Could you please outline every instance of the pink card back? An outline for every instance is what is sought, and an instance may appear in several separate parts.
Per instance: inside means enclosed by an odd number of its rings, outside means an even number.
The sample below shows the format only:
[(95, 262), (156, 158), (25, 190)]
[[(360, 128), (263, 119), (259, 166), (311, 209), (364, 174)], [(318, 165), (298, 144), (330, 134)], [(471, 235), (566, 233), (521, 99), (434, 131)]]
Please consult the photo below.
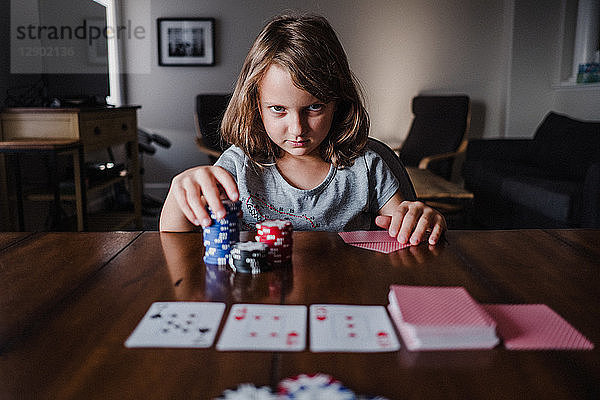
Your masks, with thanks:
[(390, 289), (395, 296), (405, 322), (420, 326), (451, 326), (455, 325), (472, 326), (494, 326), (494, 322), (483, 309), (468, 293), (463, 287), (437, 287), (392, 285)]
[(594, 348), (593, 344), (571, 325), (559, 315), (547, 306), (543, 304), (531, 304), (503, 305), (489, 304), (483, 306), (496, 321), (498, 334), (503, 339), (505, 348), (515, 350), (567, 349), (576, 350), (589, 350)]

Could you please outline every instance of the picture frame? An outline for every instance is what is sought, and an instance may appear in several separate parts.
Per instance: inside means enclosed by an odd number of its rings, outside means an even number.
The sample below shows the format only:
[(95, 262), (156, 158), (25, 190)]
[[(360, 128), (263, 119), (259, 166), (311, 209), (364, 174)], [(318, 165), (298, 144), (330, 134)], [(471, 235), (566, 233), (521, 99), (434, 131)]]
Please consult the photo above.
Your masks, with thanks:
[(211, 66), (215, 65), (215, 51), (214, 47), (215, 29), (215, 22), (214, 18), (157, 18), (158, 45), (159, 66)]

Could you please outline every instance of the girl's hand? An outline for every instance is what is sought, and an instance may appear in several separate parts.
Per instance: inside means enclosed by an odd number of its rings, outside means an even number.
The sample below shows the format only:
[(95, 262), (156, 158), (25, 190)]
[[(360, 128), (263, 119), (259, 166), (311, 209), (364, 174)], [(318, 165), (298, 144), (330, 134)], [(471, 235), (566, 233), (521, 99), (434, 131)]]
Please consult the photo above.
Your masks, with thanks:
[(186, 170), (173, 178), (170, 189), (161, 214), (160, 231), (182, 231), (191, 230), (195, 226), (201, 225), (205, 227), (211, 225), (211, 219), (205, 207), (207, 204), (215, 214), (220, 218), (225, 216), (226, 211), (221, 202), (221, 191), (224, 190), (228, 198), (233, 201), (238, 201), (239, 194), (235, 180), (225, 169), (217, 166), (201, 166)]
[(402, 201), (398, 204), (394, 201), (395, 195), (380, 211), (380, 215), (376, 217), (375, 221), (376, 225), (384, 229), (388, 230), (390, 236), (397, 238), (398, 242), (405, 244), (417, 245), (429, 236), (428, 242), (432, 245), (436, 245), (447, 228), (444, 217), (437, 211), (421, 202)]

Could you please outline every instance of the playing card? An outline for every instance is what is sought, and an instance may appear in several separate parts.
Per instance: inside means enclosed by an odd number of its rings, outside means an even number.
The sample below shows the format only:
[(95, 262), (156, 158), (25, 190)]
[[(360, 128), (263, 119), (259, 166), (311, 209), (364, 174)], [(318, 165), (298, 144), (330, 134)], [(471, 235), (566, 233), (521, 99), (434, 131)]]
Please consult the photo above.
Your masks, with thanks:
[(350, 232), (339, 232), (340, 237), (347, 243), (353, 246), (381, 252), (387, 254), (410, 246), (410, 244), (401, 244), (393, 237), (391, 237), (387, 231), (352, 231)]
[(339, 232), (339, 234), (346, 243), (376, 242), (397, 242), (397, 239), (389, 235), (388, 231), (382, 231), (359, 231), (343, 232)]
[(154, 302), (125, 343), (125, 347), (173, 347), (206, 348), (211, 346), (215, 338), (225, 307), (224, 303), (200, 302)]
[(385, 352), (398, 350), (400, 346), (392, 325), (383, 306), (338, 305), (324, 304), (312, 304), (310, 308), (310, 349), (314, 352)]
[(225, 351), (232, 350), (267, 351), (304, 351), (306, 340), (306, 319), (307, 311), (305, 305), (276, 305), (254, 304), (234, 304), (231, 309), (221, 336), (216, 346), (217, 350)]
[(564, 319), (546, 305), (538, 304), (497, 305), (488, 304), (483, 306), (490, 315), (496, 320), (498, 333), (502, 337), (505, 347), (510, 350), (540, 350), (544, 349), (565, 350), (592, 350), (595, 346)]
[(402, 244), (396, 241), (397, 242), (379, 242), (367, 243), (369, 242), (361, 243), (349, 243), (353, 246), (381, 252), (387, 254), (410, 246), (410, 244)]

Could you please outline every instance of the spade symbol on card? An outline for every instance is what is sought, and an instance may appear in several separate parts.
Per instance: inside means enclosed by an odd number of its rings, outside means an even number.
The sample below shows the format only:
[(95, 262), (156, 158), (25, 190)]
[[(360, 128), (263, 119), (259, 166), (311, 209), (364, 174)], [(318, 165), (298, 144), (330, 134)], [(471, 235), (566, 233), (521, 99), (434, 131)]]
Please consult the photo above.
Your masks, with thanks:
[(160, 318), (162, 317), (160, 313), (160, 312), (158, 313), (153, 315), (149, 318), (154, 319)]
[(211, 331), (210, 330), (209, 328), (199, 328), (199, 330), (198, 328), (199, 332), (203, 334), (203, 335)]

